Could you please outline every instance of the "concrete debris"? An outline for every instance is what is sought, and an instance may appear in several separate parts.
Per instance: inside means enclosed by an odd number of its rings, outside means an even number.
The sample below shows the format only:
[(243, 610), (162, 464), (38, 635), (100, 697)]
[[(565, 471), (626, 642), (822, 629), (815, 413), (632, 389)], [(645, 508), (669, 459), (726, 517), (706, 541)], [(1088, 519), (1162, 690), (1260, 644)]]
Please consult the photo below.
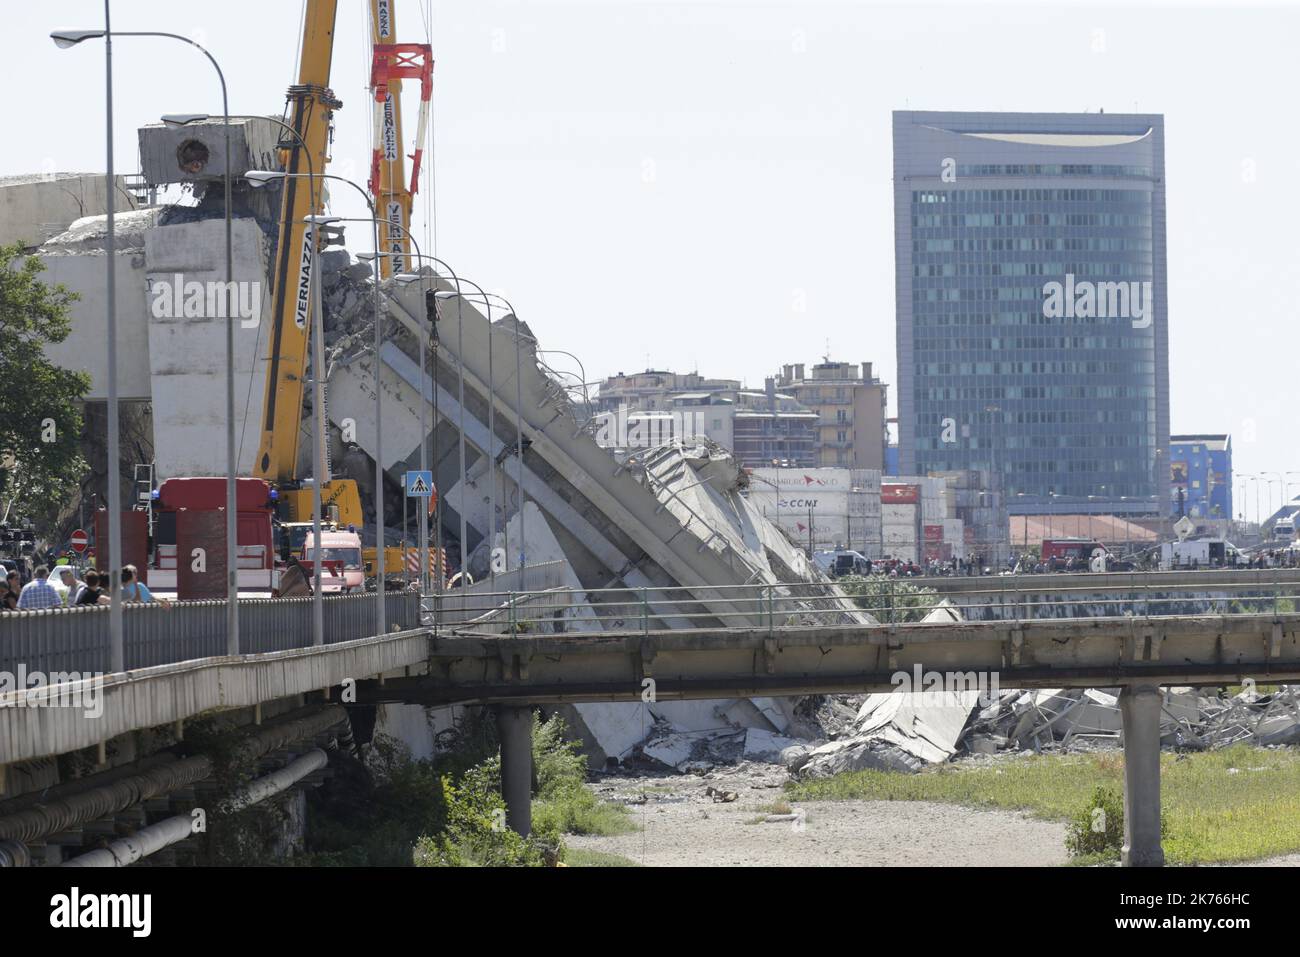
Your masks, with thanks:
[(870, 769), (913, 773), (922, 769), (926, 763), (899, 747), (869, 738), (857, 738), (831, 742), (814, 749), (806, 755), (798, 766), (798, 775), (802, 778), (829, 777), (843, 772)]
[[(103, 215), (81, 217), (71, 222), (66, 230), (52, 237), (43, 244), (40, 250), (41, 256), (74, 255), (105, 255), (104, 241), (107, 235), (107, 217)], [(115, 249), (119, 254), (143, 251), (147, 232), (156, 226), (160, 213), (157, 208), (118, 212), (115, 217)]]
[[(989, 701), (976, 690), (947, 693), (886, 693), (855, 696), (827, 696), (809, 705), (821, 734), (805, 737), (806, 724), (796, 716), (788, 735), (756, 724), (762, 698), (714, 703), (711, 718), (700, 709), (678, 711), (678, 719), (693, 725), (726, 722), (726, 726), (690, 732), (661, 716), (644, 744), (631, 747), (631, 755), (683, 771), (702, 773), (719, 766), (747, 762), (773, 764), (800, 778), (819, 778), (850, 771), (872, 769), (913, 773), (961, 753), (986, 756), (1021, 751), (1094, 750), (1122, 745), (1122, 726), (1117, 689), (998, 690)], [(1200, 749), (1239, 743), (1267, 746), (1300, 743), (1300, 685), (1265, 694), (1248, 691), (1224, 698), (1184, 688), (1166, 690), (1162, 712), (1162, 744), (1168, 747)], [(743, 717), (748, 725), (739, 729), (730, 720)]]
[[(961, 741), (967, 752), (989, 754), (1002, 750), (1058, 750), (1073, 747), (1118, 746), (1123, 740), (1117, 690), (1044, 689), (1033, 691), (1002, 691), (998, 700), (974, 716)], [(1206, 749), (1238, 743), (1266, 746), (1300, 742), (1300, 686), (1288, 686), (1268, 695), (1246, 691), (1232, 697), (1220, 697), (1189, 689), (1170, 689), (1165, 692), (1161, 720), (1161, 744), (1177, 748)]]
[(963, 730), (980, 696), (977, 690), (938, 695), (931, 693), (879, 693), (865, 696), (854, 722), (841, 732), (841, 737), (814, 749), (805, 755), (792, 755), (801, 777), (825, 777), (845, 771), (871, 768), (884, 770), (917, 771), (927, 764), (947, 760), (955, 752)]
[(797, 748), (802, 745), (798, 740), (760, 729), (752, 728), (746, 730), (743, 753), (746, 760), (779, 763), (784, 753), (791, 748)]

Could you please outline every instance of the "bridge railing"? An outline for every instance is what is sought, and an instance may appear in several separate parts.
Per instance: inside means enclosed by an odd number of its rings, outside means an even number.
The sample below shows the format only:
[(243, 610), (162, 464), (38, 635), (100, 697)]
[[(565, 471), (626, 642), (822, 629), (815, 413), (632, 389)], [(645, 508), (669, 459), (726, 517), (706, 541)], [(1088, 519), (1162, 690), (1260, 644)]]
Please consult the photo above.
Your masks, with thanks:
[[(0, 613), (0, 671), (11, 675), (40, 673), (107, 673), (110, 665), (109, 607), (99, 606)], [(126, 670), (226, 655), (225, 600), (129, 604), (122, 606)], [(313, 643), (311, 597), (271, 599), (243, 599), (239, 603), (241, 655), (308, 647)], [(376, 594), (355, 595), (322, 597), (326, 645), (376, 634)], [(420, 628), (419, 595), (411, 592), (389, 592), (386, 597), (387, 632)]]
[(771, 628), (803, 624), (864, 624), (872, 621), (835, 585), (819, 584), (779, 584), (670, 586), (637, 588), (578, 589), (559, 586), (543, 591), (482, 591), (466, 597), (466, 601), (457, 608), (460, 618), (444, 618), (440, 624), (470, 630), (509, 634), (540, 633), (555, 634), (612, 631), (646, 632), (664, 628), (693, 627), (728, 628)]
[(1049, 579), (1040, 588), (999, 588), (994, 578), (986, 592), (943, 596), (920, 582), (882, 577), (831, 584), (763, 584), (715, 586), (585, 589), (554, 588), (544, 591), (479, 591), (463, 597), (458, 617), (444, 619), (442, 624), (465, 630), (509, 634), (578, 634), (584, 632), (648, 632), (668, 628), (726, 628), (767, 631), (804, 626), (851, 626), (866, 623), (901, 624), (931, 622), (1206, 615), (1289, 614), (1300, 610), (1300, 580), (1266, 585), (1253, 581), (1211, 585), (1193, 582), (1154, 586), (1077, 586), (1053, 588)]
[(479, 618), (505, 605), (507, 599), (502, 597), (526, 592), (545, 592), (565, 586), (569, 579), (570, 564), (565, 560), (555, 560), (515, 568), (481, 580), (465, 587), (446, 590), (438, 594), (425, 596), (422, 605), (424, 612), (442, 624), (461, 623)]

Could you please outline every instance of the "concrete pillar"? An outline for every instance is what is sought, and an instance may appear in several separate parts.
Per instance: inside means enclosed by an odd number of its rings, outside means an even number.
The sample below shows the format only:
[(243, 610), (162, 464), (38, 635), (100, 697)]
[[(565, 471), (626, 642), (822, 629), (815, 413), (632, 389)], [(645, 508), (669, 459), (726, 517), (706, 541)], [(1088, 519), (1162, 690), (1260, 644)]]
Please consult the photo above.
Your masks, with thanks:
[(1162, 698), (1159, 688), (1148, 684), (1123, 687), (1120, 697), (1125, 763), (1124, 798), (1124, 842), (1121, 853), (1121, 864), (1127, 867), (1164, 866), (1164, 857), (1160, 838), (1161, 822), (1160, 789), (1160, 731), (1159, 726)]
[(497, 712), (497, 725), (501, 748), (501, 767), (502, 795), (506, 805), (506, 820), (509, 827), (525, 838), (531, 833), (531, 802), (532, 756), (531, 744), (532, 708), (527, 706), (499, 705)]

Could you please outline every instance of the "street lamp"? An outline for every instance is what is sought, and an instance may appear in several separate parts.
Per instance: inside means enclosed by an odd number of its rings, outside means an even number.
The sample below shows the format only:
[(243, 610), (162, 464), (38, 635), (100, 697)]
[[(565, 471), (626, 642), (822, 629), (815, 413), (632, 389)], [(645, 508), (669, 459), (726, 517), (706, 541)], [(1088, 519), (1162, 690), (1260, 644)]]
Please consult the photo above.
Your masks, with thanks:
[[(430, 470), (428, 458), (428, 443), (429, 429), (423, 392), (424, 388), (426, 343), (423, 335), (417, 335), (417, 349), (419, 358), (420, 400), (420, 471)], [(421, 516), (418, 529), (419, 583), (421, 595), (428, 594), (429, 560), (428, 527), (427, 509)], [(438, 419), (437, 372), (437, 344), (439, 338), (436, 326), (436, 311), (428, 334), (434, 350), (433, 393), (432, 397), (436, 420)], [(358, 254), (357, 259), (378, 263), (381, 258), (406, 258), (412, 254), (401, 252), (376, 252)], [(443, 558), (440, 504), (435, 504), (435, 523), (437, 527), (438, 543), (436, 547), (440, 569)], [(431, 291), (436, 299), (448, 298), (453, 294), (445, 291), (426, 290), (426, 294)], [(441, 569), (435, 577), (435, 594), (441, 594)], [(436, 615), (440, 615), (441, 604), (437, 603)], [(393, 222), (389, 226), (405, 227)], [(418, 250), (414, 255), (425, 258)], [(413, 235), (410, 241), (415, 242)]]
[[(429, 431), (426, 414), (426, 404), (423, 400), (425, 347), (422, 339), (418, 344), (421, 399), (420, 404), (421, 437), (420, 454), (420, 469), (428, 471), (427, 445)], [(419, 530), (420, 591), (422, 595), (427, 594), (429, 569), (427, 513), (421, 519)], [(439, 571), (434, 577), (437, 595), (442, 593), (442, 565), (444, 558), (441, 533), (441, 497), (434, 509), (438, 541), (437, 548)], [(404, 232), (414, 247), (417, 258), (434, 262), (442, 266), (459, 283), (455, 271), (446, 263), (436, 257), (423, 254), (415, 237), (405, 225), (390, 221), (390, 227), (395, 226)], [(380, 252), (377, 247), (375, 252), (358, 254), (357, 259), (373, 260), (377, 266), (381, 258), (404, 259), (411, 254), (394, 252)], [(436, 419), (438, 406), (437, 385), (437, 355), (435, 350), (434, 361), (434, 391), (433, 400)], [(437, 300), (449, 298), (457, 294), (447, 291), (434, 291)], [(462, 440), (461, 471), (462, 491), (466, 484)], [(402, 276), (403, 280), (424, 279), (423, 275), (417, 276)], [(435, 344), (438, 340), (436, 324), (431, 337)], [(441, 614), (441, 603), (437, 602), (436, 617)], [(463, 385), (461, 420), (463, 424)], [(462, 535), (464, 530), (462, 506)]]
[[(490, 580), (495, 581), (495, 568), (493, 556), (496, 539), (496, 492), (495, 457), (491, 445), (496, 436), (495, 423), (494, 337), (491, 321), (491, 303), (487, 300), (494, 295), (485, 291), (479, 284), (467, 278), (457, 276), (452, 272), (453, 278), (457, 284), (457, 290), (438, 292), (437, 299), (458, 298), (458, 333), (463, 347), (463, 310), (459, 301), (466, 297), (460, 290), (460, 284), (467, 283), (475, 288), (488, 310), (488, 420), (487, 424), (489, 436), (488, 448), (483, 450), (488, 459), (489, 503), (488, 567)], [(467, 533), (462, 508), (462, 573), (467, 566), (465, 559), (465, 537)], [(467, 482), (463, 452), (464, 431), (462, 426), (461, 432), (462, 446), (462, 489)], [(421, 275), (404, 274), (394, 277), (400, 281), (416, 281)], [(463, 369), (460, 378), (461, 395), (460, 400), (463, 425)], [(520, 485), (520, 501), (522, 506), (523, 493)], [(523, 517), (521, 512), (520, 519), (522, 536)], [(422, 257), (440, 262), (433, 257)], [(460, 362), (458, 356), (458, 368), (462, 368)]]
[(315, 421), (313, 431), (314, 460), (313, 469), (313, 541), (315, 549), (313, 564), (316, 582), (313, 592), (313, 645), (323, 645), (323, 564), (325, 552), (322, 539), (322, 482), (326, 475), (326, 431), (324, 393), (325, 364), (323, 338), (323, 279), (320, 274), (320, 250), (323, 244), (322, 231), (340, 220), (337, 216), (309, 215), (303, 219), (312, 230), (312, 263), (313, 309), (316, 317), (312, 327), (313, 405)]
[[(384, 471), (382, 448), (383, 425), (380, 351), (382, 346), (382, 313), (379, 262), (376, 258), (374, 265), (374, 343), (375, 363), (374, 368), (376, 433), (375, 452), (376, 567), (377, 588), (376, 609), (378, 627), (376, 635), (387, 634), (385, 596), (385, 527), (383, 493)], [(380, 245), (379, 218), (373, 201), (364, 188), (347, 178), (333, 174), (320, 173), (316, 178), (336, 180), (350, 185), (361, 195), (370, 211), (376, 250)], [(307, 174), (255, 170), (245, 173), (245, 180), (256, 187)], [(323, 324), (323, 316), (318, 314), (317, 321)], [(321, 415), (324, 409), (318, 409), (317, 416)], [(323, 369), (316, 377), (323, 376)]]
[[(109, 366), (108, 427), (109, 486), (109, 559), (111, 586), (110, 639), (112, 670), (125, 670), (121, 601), (121, 529), (119, 417), (117, 387), (117, 346), (115, 300), (115, 190), (113, 158), (112, 63), (112, 36), (168, 37), (196, 48), (210, 61), (219, 78), (223, 102), (225, 157), (224, 186), (226, 266), (225, 296), (231, 296), (233, 288), (232, 188), (227, 87), (220, 65), (207, 49), (186, 36), (156, 31), (111, 31), (110, 0), (104, 0), (105, 24), (104, 30), (61, 30), (49, 34), (57, 47), (67, 49), (89, 39), (104, 38), (106, 51), (107, 235), (105, 247), (107, 263), (107, 359)], [(236, 472), (237, 468), (234, 433), (234, 318), (228, 300), (226, 339), (227, 485), (226, 510), (227, 610), (227, 655), (239, 655)]]
[[(508, 310), (508, 315), (514, 317), (516, 323), (514, 332), (516, 367), (516, 422), (517, 440), (516, 444), (518, 461), (517, 486), (519, 497), (520, 553), (519, 551), (520, 590), (524, 590), (526, 571), (525, 524), (524, 506), (526, 501), (523, 477), (523, 464), (524, 451), (522, 429), (522, 408), (521, 345), (525, 337), (518, 329), (518, 315), (512, 303), (503, 296), (493, 293), (485, 293), (479, 286), (480, 292), (489, 311), (489, 323), (491, 306), (486, 300), (493, 298), (500, 300)], [(526, 337), (536, 346), (538, 341), (533, 337)]]

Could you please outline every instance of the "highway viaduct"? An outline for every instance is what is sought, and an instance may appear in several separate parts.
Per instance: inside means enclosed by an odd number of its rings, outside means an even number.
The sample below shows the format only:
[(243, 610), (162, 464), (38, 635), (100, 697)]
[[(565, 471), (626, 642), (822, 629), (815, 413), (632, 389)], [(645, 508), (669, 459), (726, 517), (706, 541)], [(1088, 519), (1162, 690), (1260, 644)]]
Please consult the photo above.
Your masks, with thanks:
[[(289, 700), (337, 700), (342, 689), (354, 689), (356, 703), (482, 704), (497, 708), (508, 825), (524, 834), (530, 830), (531, 710), (534, 705), (591, 701), (703, 698), (894, 690), (898, 672), (996, 675), (1000, 688), (1119, 687), (1125, 755), (1125, 865), (1161, 865), (1159, 763), (1161, 686), (1217, 686), (1252, 679), (1259, 684), (1300, 681), (1300, 618), (1290, 601), (1300, 586), (1294, 573), (1267, 583), (1252, 578), (1212, 583), (1255, 595), (1265, 583), (1289, 597), (1269, 610), (1197, 615), (1128, 614), (1102, 617), (844, 624), (840, 615), (788, 614), (756, 589), (747, 599), (747, 624), (720, 624), (716, 609), (690, 614), (681, 595), (670, 598), (676, 628), (654, 628), (663, 615), (622, 616), (616, 630), (571, 631), (574, 594), (561, 590), (506, 596), (498, 610), (452, 626), (423, 621), (382, 634), (350, 639), (342, 632), (323, 645), (300, 644), (231, 657), (210, 655), (149, 665), (102, 678), (102, 713), (93, 718), (76, 708), (16, 707), (15, 691), (0, 697), (0, 767), (94, 746), (133, 731), (176, 724), (213, 712)], [(170, 625), (183, 625), (184, 608), (177, 607)]]

